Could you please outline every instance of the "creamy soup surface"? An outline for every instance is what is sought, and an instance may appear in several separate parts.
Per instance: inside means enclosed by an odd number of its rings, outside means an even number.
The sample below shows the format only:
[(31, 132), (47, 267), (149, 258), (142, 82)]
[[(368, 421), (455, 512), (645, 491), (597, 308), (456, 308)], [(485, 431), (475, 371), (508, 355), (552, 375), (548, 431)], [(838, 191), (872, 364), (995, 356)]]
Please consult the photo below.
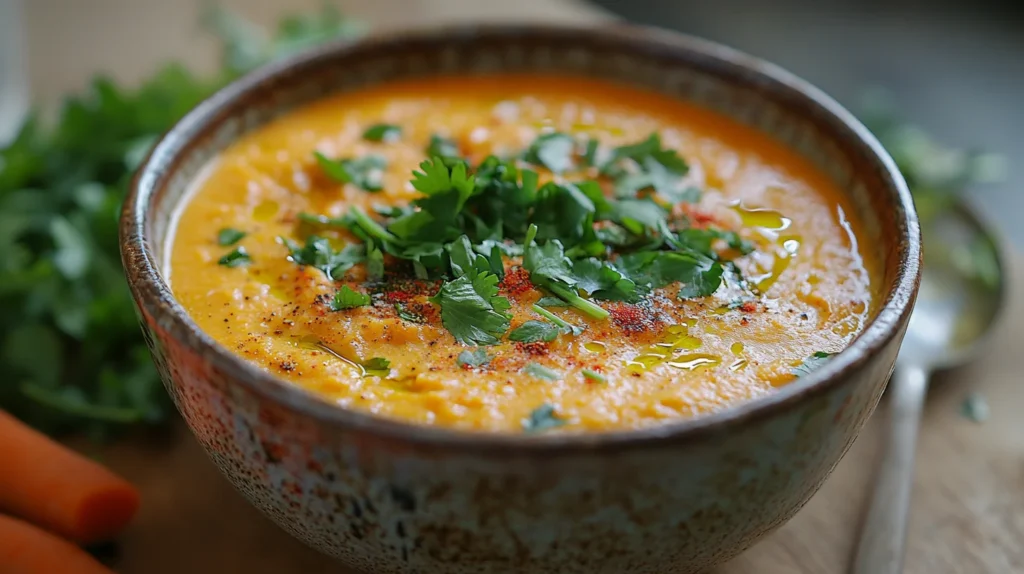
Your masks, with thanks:
[(168, 272), (173, 291), (195, 322), (223, 346), (264, 369), (337, 405), (430, 425), (503, 432), (568, 432), (639, 428), (719, 410), (786, 385), (841, 350), (862, 330), (877, 308), (880, 265), (856, 242), (860, 227), (847, 200), (827, 177), (773, 139), (714, 113), (655, 94), (594, 80), (526, 75), (451, 77), (398, 82), (325, 99), (281, 118), (236, 142), (205, 171), (177, 218)]

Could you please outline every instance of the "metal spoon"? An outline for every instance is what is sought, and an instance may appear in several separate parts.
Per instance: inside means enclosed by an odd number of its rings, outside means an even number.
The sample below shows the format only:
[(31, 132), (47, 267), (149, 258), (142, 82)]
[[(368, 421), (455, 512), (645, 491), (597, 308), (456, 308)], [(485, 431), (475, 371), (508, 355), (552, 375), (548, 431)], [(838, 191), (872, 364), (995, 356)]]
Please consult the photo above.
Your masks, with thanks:
[(902, 572), (913, 476), (916, 437), (931, 373), (963, 364), (978, 351), (994, 323), (1004, 302), (1004, 271), (998, 245), (992, 234), (971, 209), (962, 203), (956, 202), (922, 219), (925, 259), (920, 290), (890, 383), (891, 403), (891, 428), (870, 508), (859, 541), (851, 574), (898, 574)]

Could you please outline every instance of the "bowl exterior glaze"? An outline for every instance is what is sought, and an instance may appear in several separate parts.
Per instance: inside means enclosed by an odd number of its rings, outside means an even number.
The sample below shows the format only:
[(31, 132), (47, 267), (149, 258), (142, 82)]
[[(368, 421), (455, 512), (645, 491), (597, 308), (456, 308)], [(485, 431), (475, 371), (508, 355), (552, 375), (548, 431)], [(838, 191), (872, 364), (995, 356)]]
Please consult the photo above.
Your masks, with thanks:
[[(149, 348), (178, 410), (215, 463), (242, 494), (286, 531), (348, 565), (371, 573), (432, 572), (691, 573), (727, 560), (790, 518), (816, 491), (852, 443), (881, 396), (895, 360), (916, 291), (920, 259), (918, 226), (909, 193), (890, 159), (859, 123), (825, 96), (773, 66), (716, 45), (675, 34), (630, 27), (472, 26), (387, 35), (349, 44), (336, 44), (260, 71), (227, 88), (192, 112), (157, 145), (138, 175), (122, 219), (123, 258)], [(330, 93), (395, 78), (448, 73), (528, 71), (589, 75), (661, 91), (714, 109), (776, 136), (830, 174), (851, 197), (866, 227), (865, 241), (885, 263), (879, 314), (852, 346), (820, 369), (772, 395), (712, 415), (641, 431), (574, 436), (525, 436), (483, 435), (412, 426), (334, 407), (231, 355), (194, 326), (161, 279), (172, 212), (205, 163), (239, 136), (296, 107)]]

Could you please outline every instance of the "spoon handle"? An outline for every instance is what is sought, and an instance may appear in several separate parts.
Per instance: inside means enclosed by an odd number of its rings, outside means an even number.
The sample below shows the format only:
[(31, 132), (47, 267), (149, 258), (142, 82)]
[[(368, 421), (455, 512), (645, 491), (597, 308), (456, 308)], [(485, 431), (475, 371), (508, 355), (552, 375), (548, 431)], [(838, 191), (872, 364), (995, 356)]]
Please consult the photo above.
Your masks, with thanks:
[(903, 560), (913, 478), (916, 439), (928, 383), (929, 372), (917, 365), (898, 363), (890, 384), (891, 392), (891, 432), (881, 464), (867, 518), (863, 526), (851, 574), (900, 574), (903, 569)]

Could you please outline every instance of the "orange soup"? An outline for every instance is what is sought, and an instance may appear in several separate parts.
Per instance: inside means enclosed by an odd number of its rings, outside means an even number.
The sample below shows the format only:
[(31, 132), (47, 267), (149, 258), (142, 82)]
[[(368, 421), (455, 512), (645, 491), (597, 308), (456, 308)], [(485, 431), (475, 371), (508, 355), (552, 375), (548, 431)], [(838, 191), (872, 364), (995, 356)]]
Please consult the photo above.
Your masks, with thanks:
[(202, 329), (237, 355), (335, 404), (413, 422), (465, 429), (508, 432), (593, 431), (644, 427), (723, 409), (791, 382), (846, 346), (864, 327), (877, 306), (879, 266), (857, 242), (859, 226), (846, 199), (829, 179), (779, 142), (717, 114), (652, 93), (583, 78), (504, 75), (407, 80), (336, 96), (300, 109), (242, 138), (210, 165), (178, 214), (168, 274), (175, 295)]

